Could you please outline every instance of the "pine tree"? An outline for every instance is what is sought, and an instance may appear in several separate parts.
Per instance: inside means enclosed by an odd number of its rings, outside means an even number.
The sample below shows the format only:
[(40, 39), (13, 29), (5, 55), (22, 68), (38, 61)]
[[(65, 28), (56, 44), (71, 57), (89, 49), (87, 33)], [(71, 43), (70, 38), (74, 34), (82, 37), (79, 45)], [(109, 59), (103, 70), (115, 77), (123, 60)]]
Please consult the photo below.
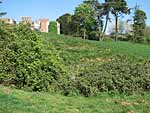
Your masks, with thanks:
[(139, 42), (140, 43), (144, 41), (144, 31), (146, 26), (146, 22), (145, 22), (147, 18), (146, 15), (147, 14), (143, 11), (139, 9), (136, 9), (134, 16), (134, 21), (133, 28), (134, 34), (133, 41), (135, 42)]

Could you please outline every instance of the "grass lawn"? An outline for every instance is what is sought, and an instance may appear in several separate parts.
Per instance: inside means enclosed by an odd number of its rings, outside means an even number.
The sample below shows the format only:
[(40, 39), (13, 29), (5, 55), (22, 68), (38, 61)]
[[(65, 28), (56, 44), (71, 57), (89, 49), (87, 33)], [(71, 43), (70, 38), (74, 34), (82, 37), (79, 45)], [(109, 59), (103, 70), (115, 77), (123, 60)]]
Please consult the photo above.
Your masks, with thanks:
[(57, 49), (61, 51), (61, 54), (64, 59), (69, 62), (69, 61), (71, 62), (78, 63), (79, 61), (80, 60), (85, 58), (94, 59), (101, 57), (104, 58), (112, 56), (112, 55), (121, 54), (129, 56), (133, 56), (137, 58), (143, 58), (150, 59), (150, 46), (148, 45), (131, 43), (129, 42), (115, 42), (109, 41), (101, 42), (95, 41), (83, 40), (79, 38), (73, 38), (68, 36), (49, 34), (42, 34), (44, 38), (46, 44), (52, 43)]
[(34, 92), (27, 92), (19, 90), (11, 89), (6, 87), (0, 86), (0, 113), (149, 113), (150, 111), (150, 92), (144, 93), (143, 96), (136, 94), (131, 96), (119, 95), (114, 95), (102, 94), (97, 97), (87, 97), (89, 98), (79, 96), (75, 96), (67, 97), (57, 94), (42, 93)]
[(96, 41), (84, 40), (80, 38), (77, 38), (68, 36), (51, 34), (52, 33), (43, 33), (42, 35), (45, 42), (45, 44), (49, 45), (51, 43), (54, 45), (57, 50), (59, 50), (60, 54), (60, 55), (63, 59), (65, 64), (69, 67), (70, 73), (73, 73), (78, 70), (78, 67), (91, 66), (87, 64), (94, 63), (103, 63), (103, 61), (107, 61), (111, 57), (114, 55), (120, 54), (125, 55), (131, 57), (135, 57), (135, 59), (150, 59), (150, 47), (149, 45), (130, 43), (132, 42), (125, 42), (101, 41)]

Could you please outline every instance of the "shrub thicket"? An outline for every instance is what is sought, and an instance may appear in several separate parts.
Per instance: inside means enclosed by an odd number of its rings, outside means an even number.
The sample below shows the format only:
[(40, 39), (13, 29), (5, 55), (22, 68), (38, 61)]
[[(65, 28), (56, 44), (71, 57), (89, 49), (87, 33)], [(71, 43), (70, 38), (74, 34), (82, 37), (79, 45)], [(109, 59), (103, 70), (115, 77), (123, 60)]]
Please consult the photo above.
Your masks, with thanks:
[(55, 34), (57, 34), (57, 22), (53, 21), (51, 21), (49, 27), (49, 32)]
[(78, 70), (77, 73), (72, 74), (72, 75), (68, 81), (70, 81), (62, 87), (64, 90), (64, 94), (66, 95), (72, 93), (82, 94), (85, 96), (97, 95), (98, 94), (102, 92), (111, 92), (128, 94), (132, 94), (136, 92), (149, 91), (150, 89), (150, 61), (136, 60), (133, 59), (135, 58), (128, 58), (127, 56), (122, 56), (120, 55), (116, 56), (115, 56), (110, 59), (103, 64), (93, 63), (83, 66), (84, 65), (78, 66)]
[(0, 30), (0, 80), (0, 84), (8, 85), (12, 85), (18, 88), (24, 88), (29, 89), (35, 91), (47, 91), (52, 89), (58, 83), (60, 78), (62, 77), (65, 72), (64, 66), (62, 65), (59, 57), (56, 53), (56, 52), (52, 46), (53, 45), (46, 46), (44, 45), (40, 36), (37, 32), (33, 31), (28, 27), (24, 25), (19, 25), (7, 28), (5, 26), (1, 25)]

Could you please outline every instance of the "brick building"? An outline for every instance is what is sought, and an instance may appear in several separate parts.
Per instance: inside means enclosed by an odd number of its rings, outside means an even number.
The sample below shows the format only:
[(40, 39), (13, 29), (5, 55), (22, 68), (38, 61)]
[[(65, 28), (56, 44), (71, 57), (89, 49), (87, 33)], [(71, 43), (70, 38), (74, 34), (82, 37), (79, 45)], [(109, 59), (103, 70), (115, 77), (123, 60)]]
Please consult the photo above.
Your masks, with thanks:
[(49, 19), (41, 18), (40, 20), (39, 18), (40, 27), (40, 31), (43, 32), (48, 32), (49, 23)]

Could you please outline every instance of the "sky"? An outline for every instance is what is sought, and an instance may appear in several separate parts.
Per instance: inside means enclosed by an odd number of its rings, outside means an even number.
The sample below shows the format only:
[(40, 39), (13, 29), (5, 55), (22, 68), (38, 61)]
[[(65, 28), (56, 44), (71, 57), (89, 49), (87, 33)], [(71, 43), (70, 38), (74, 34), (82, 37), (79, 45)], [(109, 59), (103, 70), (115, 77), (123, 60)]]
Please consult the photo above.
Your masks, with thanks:
[[(3, 2), (0, 6), (2, 11), (6, 11), (7, 13), (8, 14), (3, 17), (8, 17), (13, 18), (18, 21), (20, 21), (20, 17), (23, 16), (31, 16), (33, 20), (35, 20), (39, 18), (49, 18), (51, 22), (52, 21), (55, 20), (60, 16), (66, 13), (71, 13), (72, 15), (74, 11), (76, 6), (84, 1), (82, 0), (2, 0)], [(147, 21), (147, 25), (150, 25), (150, 0), (127, 0), (129, 7), (134, 7), (136, 4), (137, 3), (140, 7), (143, 10), (147, 13), (147, 17), (148, 17)], [(98, 0), (101, 2), (103, 2), (103, 0)]]

